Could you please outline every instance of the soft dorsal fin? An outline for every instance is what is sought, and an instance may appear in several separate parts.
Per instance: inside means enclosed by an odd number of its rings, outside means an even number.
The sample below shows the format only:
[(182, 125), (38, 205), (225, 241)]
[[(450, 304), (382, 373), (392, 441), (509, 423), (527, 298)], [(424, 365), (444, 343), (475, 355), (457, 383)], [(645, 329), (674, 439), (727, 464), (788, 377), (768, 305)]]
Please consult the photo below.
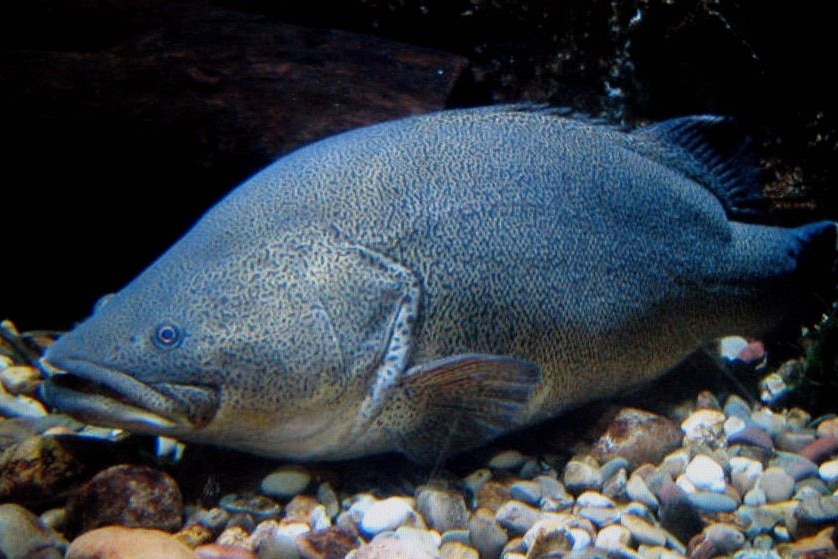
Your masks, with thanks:
[(710, 115), (699, 115), (670, 119), (635, 130), (631, 136), (639, 140), (633, 147), (679, 171), (708, 188), (721, 202), (729, 218), (740, 221), (764, 220), (767, 206), (760, 181), (761, 172), (752, 150), (752, 142), (733, 118)]

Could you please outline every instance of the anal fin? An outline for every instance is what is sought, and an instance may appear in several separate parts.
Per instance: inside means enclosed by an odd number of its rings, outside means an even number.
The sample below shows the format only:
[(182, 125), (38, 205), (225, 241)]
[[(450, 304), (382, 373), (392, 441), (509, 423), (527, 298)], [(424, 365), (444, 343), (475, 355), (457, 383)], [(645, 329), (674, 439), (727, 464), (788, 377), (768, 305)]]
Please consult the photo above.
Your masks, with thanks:
[(538, 366), (528, 361), (511, 357), (482, 354), (463, 354), (434, 361), (411, 368), (395, 388), (380, 418), (381, 426), (394, 438), (397, 447), (415, 461), (427, 463), (455, 453), (479, 446), (522, 424), (524, 408), (541, 380), (541, 372)]

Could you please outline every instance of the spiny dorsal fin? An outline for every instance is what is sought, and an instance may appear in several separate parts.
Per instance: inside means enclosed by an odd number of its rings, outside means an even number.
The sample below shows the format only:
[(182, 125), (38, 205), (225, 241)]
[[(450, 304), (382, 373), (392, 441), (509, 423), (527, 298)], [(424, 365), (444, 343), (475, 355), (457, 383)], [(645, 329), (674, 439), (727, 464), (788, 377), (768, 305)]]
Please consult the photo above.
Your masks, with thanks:
[(677, 118), (650, 125), (634, 131), (631, 136), (640, 141), (632, 144), (634, 148), (648, 156), (664, 163), (703, 185), (719, 199), (729, 218), (739, 221), (765, 220), (767, 202), (763, 195), (760, 180), (760, 170), (752, 150), (752, 142), (733, 118), (710, 115), (698, 115)]

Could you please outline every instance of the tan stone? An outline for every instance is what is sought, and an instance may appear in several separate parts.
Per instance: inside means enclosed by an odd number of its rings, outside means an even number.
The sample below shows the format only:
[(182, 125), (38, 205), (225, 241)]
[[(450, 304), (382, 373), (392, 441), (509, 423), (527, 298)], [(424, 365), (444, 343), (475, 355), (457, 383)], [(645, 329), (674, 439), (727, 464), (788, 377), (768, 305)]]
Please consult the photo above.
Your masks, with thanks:
[(186, 545), (165, 532), (156, 530), (129, 528), (118, 526), (107, 526), (84, 533), (72, 542), (67, 552), (65, 559), (200, 559), (197, 555)]

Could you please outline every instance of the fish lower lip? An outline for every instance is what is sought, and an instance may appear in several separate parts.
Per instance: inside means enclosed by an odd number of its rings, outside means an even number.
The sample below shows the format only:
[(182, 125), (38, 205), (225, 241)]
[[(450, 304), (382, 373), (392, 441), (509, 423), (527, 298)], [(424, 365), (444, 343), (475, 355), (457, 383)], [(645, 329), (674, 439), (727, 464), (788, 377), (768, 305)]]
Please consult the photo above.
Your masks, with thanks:
[(51, 377), (43, 385), (42, 392), (44, 399), (53, 406), (79, 419), (90, 423), (158, 433), (175, 431), (185, 429), (192, 430), (205, 426), (212, 418), (218, 406), (218, 391), (210, 387), (166, 383), (146, 384), (123, 372), (78, 359), (64, 359), (60, 361), (48, 361), (44, 359), (41, 364)]

